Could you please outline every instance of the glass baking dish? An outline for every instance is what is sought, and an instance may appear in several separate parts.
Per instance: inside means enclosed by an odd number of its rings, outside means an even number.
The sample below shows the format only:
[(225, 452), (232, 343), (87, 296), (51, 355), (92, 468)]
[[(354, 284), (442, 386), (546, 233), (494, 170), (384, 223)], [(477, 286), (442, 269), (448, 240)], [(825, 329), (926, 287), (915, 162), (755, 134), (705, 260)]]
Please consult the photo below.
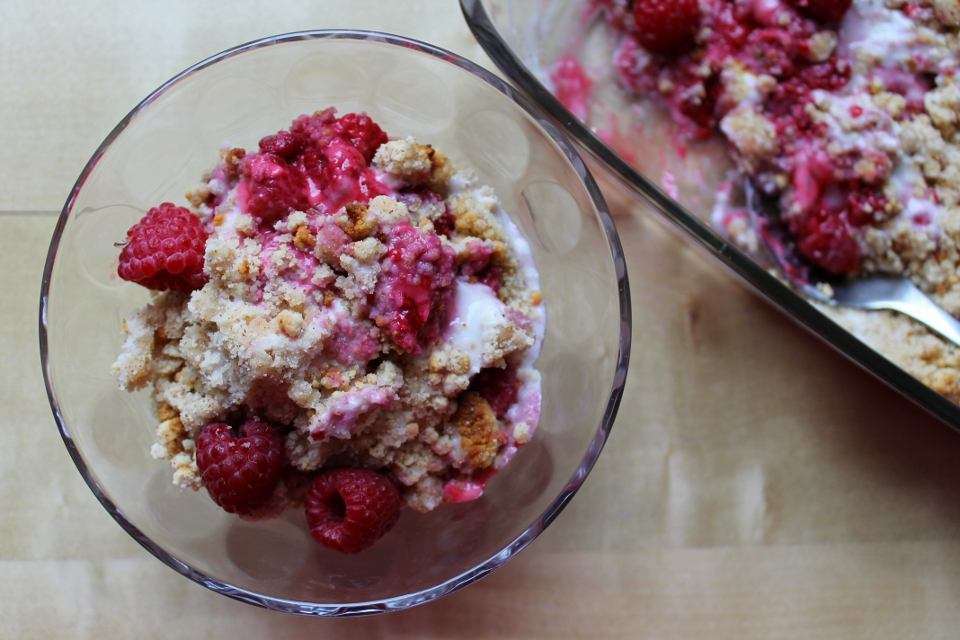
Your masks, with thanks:
[[(615, 81), (611, 61), (612, 48), (599, 18), (591, 15), (584, 0), (460, 0), (462, 10), (471, 30), (489, 56), (509, 80), (529, 96), (606, 171), (594, 170), (609, 202), (625, 195), (639, 198), (688, 241), (725, 266), (780, 309), (837, 350), (956, 429), (960, 430), (960, 408), (854, 335), (771, 273), (766, 265), (740, 250), (710, 227), (706, 219), (727, 161), (722, 145), (706, 143), (694, 151), (700, 159), (696, 170), (691, 172), (685, 152), (665, 130), (649, 126), (665, 116), (650, 109), (634, 109)], [(591, 71), (593, 86), (590, 97), (600, 106), (592, 105), (586, 123), (577, 118), (551, 92), (550, 69), (565, 56)], [(648, 153), (634, 153), (638, 139), (630, 137), (640, 124), (643, 138)], [(602, 68), (611, 67), (606, 77)]]

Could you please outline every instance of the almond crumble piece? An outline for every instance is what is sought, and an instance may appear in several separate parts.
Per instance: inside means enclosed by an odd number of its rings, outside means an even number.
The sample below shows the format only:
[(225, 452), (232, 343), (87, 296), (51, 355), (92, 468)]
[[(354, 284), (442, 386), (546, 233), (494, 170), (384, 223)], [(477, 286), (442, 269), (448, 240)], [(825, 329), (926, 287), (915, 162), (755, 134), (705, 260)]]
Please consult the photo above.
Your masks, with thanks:
[(401, 140), (392, 140), (380, 146), (374, 158), (373, 163), (376, 168), (410, 186), (420, 185), (429, 178), (433, 167), (432, 160), (434, 153), (433, 147), (417, 144), (411, 136)]
[(451, 418), (450, 423), (455, 427), (461, 438), (461, 444), (467, 455), (467, 459), (471, 466), (478, 468), (485, 468), (490, 466), (501, 443), (499, 426), (496, 417), (486, 400), (474, 392), (466, 392), (460, 396), (457, 410)]
[(365, 204), (353, 202), (346, 205), (344, 218), (338, 218), (338, 222), (350, 238), (355, 241), (365, 239), (375, 232), (378, 227), (377, 222), (368, 216), (368, 208)]

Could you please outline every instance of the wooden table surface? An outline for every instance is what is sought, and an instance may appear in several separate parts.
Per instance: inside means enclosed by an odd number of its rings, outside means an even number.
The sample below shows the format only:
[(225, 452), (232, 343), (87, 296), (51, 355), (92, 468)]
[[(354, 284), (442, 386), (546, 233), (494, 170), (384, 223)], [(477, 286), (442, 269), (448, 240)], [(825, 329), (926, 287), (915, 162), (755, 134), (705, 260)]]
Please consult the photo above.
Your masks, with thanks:
[(443, 599), (402, 613), (352, 620), (309, 619), (267, 612), (212, 593), (171, 571), (129, 539), (93, 498), (66, 454), (48, 407), (37, 356), (37, 306), (42, 266), (57, 214), (78, 173), (106, 134), (146, 94), (176, 72), (222, 49), (266, 35), (310, 28), (346, 27), (385, 30), (433, 42), (491, 67), (463, 22), (456, 0), (293, 0), (281, 3), (193, 0), (36, 0), (32, 3), (3, 0), (0, 19), (0, 420), (8, 445), (0, 448), (0, 638), (85, 639), (408, 638), (844, 638), (956, 638), (960, 631), (960, 436), (843, 359), (642, 214), (619, 201), (614, 207), (628, 260), (634, 306), (634, 355), (623, 403), (608, 447), (579, 494), (550, 528), (520, 556), (481, 582)]

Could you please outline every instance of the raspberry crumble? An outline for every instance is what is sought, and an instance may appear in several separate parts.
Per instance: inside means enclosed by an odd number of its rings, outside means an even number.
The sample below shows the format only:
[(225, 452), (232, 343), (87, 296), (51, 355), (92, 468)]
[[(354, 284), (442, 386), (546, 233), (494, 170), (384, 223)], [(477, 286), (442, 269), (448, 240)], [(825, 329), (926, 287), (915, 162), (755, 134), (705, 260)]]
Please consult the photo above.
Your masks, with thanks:
[[(957, 83), (960, 60), (960, 0), (700, 0), (696, 2), (652, 0), (591, 0), (589, 10), (603, 17), (617, 43), (613, 64), (619, 84), (636, 102), (651, 101), (668, 110), (680, 157), (702, 140), (723, 137), (737, 168), (722, 187), (711, 217), (712, 225), (745, 250), (759, 256), (757, 233), (744, 206), (740, 186), (746, 180), (781, 202), (781, 217), (796, 251), (816, 267), (838, 276), (858, 277), (877, 273), (908, 276), (950, 314), (960, 317), (960, 94)], [(940, 393), (960, 402), (960, 350), (906, 318), (892, 314), (823, 308), (826, 313)], [(568, 57), (553, 67), (552, 79), (563, 102), (583, 115), (588, 99), (569, 90), (574, 86), (590, 90), (592, 79)], [(902, 342), (905, 335), (919, 336), (909, 344)]]
[(192, 209), (162, 203), (130, 230), (120, 258), (119, 276), (154, 290), (153, 301), (124, 321), (124, 344), (112, 371), (125, 391), (150, 389), (158, 424), (152, 456), (170, 461), (176, 485), (206, 490), (220, 507), (249, 519), (271, 518), (291, 508), (305, 508), (313, 538), (332, 548), (351, 553), (365, 549), (395, 524), (402, 504), (426, 513), (441, 503), (477, 498), (488, 480), (531, 438), (540, 414), (540, 375), (533, 367), (544, 332), (545, 310), (531, 251), (489, 187), (479, 185), (469, 170), (457, 169), (441, 151), (410, 139), (390, 139), (366, 114), (337, 115), (330, 109), (297, 118), (290, 128), (261, 140), (256, 153), (228, 147), (201, 184), (186, 195)]

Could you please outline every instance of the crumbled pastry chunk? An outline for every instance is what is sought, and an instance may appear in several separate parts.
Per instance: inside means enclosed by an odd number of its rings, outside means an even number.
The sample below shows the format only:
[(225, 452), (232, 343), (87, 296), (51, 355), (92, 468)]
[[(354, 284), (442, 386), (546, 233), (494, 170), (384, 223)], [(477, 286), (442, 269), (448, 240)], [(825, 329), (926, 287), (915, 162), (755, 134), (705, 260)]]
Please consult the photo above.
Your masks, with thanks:
[(475, 191), (470, 191), (451, 197), (450, 205), (456, 219), (456, 231), (460, 234), (497, 242), (505, 242), (506, 238), (501, 227), (496, 221), (493, 214), (493, 208), (496, 202), (492, 190), (488, 187), (484, 187)]
[(524, 444), (530, 441), (531, 433), (531, 428), (529, 424), (525, 422), (521, 422), (514, 425), (513, 433), (514, 441), (518, 444)]
[(355, 202), (346, 205), (342, 216), (337, 221), (351, 239), (355, 241), (366, 238), (373, 234), (377, 229), (377, 221), (374, 216), (368, 216), (368, 208), (366, 204)]
[(433, 149), (432, 162), (432, 168), (424, 186), (442, 196), (446, 196), (449, 191), (449, 182), (455, 173), (454, 168), (448, 157), (438, 149)]
[(404, 499), (407, 505), (422, 513), (429, 512), (441, 504), (443, 500), (443, 483), (437, 476), (427, 475), (411, 487), (404, 492)]
[(245, 150), (241, 148), (227, 148), (221, 151), (221, 157), (222, 161), (221, 166), (225, 176), (228, 180), (238, 177), (240, 171), (239, 166), (240, 162), (246, 154)]
[(461, 445), (466, 453), (469, 464), (474, 467), (485, 468), (491, 465), (501, 442), (499, 426), (495, 415), (487, 402), (478, 393), (466, 392), (460, 396), (457, 409), (450, 421), (460, 435)]
[(435, 151), (430, 146), (420, 145), (411, 137), (403, 139), (393, 140), (381, 145), (374, 157), (373, 163), (376, 168), (410, 186), (421, 184), (429, 178), (433, 167), (432, 160)]
[(406, 205), (393, 198), (386, 196), (377, 196), (370, 201), (367, 210), (367, 215), (383, 228), (390, 228), (401, 222), (409, 220), (410, 214)]
[(750, 71), (742, 64), (732, 59), (725, 62), (724, 68), (720, 75), (720, 79), (724, 90), (724, 99), (731, 108), (745, 104), (755, 104), (764, 100), (777, 86), (777, 80), (768, 74), (755, 74)]
[(812, 62), (821, 63), (826, 62), (835, 51), (837, 46), (838, 41), (837, 34), (832, 31), (824, 30), (816, 33), (811, 36), (808, 41), (809, 50), (807, 55)]
[(955, 27), (960, 26), (960, 0), (932, 0), (934, 11), (937, 18), (943, 25), (950, 27)]
[(958, 113), (960, 106), (960, 90), (954, 82), (946, 82), (936, 90), (926, 93), (924, 97), (924, 107), (932, 122), (940, 132), (944, 139), (952, 140), (957, 132), (957, 125), (960, 120)]
[(753, 162), (776, 153), (778, 149), (777, 131), (774, 124), (748, 104), (743, 104), (727, 114), (720, 123), (720, 128), (743, 156)]
[(194, 208), (199, 208), (207, 203), (207, 202), (213, 194), (208, 183), (205, 182), (195, 187), (187, 192), (185, 197)]

